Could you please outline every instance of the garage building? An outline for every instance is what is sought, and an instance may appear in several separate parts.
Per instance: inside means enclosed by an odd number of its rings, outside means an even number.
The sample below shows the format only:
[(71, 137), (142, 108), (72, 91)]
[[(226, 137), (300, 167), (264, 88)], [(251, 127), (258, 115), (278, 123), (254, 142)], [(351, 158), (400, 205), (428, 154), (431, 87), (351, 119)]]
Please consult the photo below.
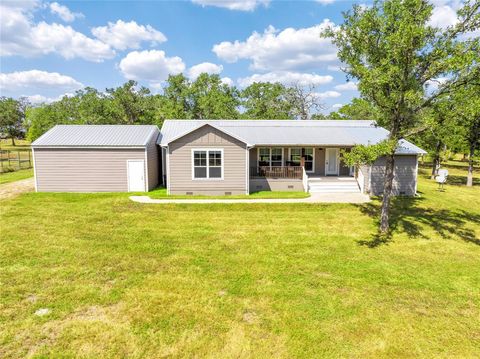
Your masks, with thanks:
[(36, 190), (43, 192), (119, 192), (126, 191), (133, 192), (150, 190), (158, 186), (159, 172), (159, 158), (156, 142), (159, 135), (158, 127), (150, 125), (57, 125), (32, 143)]

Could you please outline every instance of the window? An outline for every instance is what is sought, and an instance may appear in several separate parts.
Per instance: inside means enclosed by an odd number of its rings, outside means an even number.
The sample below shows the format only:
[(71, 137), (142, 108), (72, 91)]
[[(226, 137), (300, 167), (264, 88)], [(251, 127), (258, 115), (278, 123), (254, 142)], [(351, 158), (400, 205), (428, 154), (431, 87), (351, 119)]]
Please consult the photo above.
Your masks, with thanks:
[(313, 166), (314, 160), (314, 148), (290, 148), (289, 165), (294, 166), (301, 166), (301, 161), (302, 157), (304, 160), (305, 172), (313, 172), (314, 170)]
[(223, 150), (215, 149), (210, 150), (193, 150), (193, 179), (222, 179), (223, 175), (223, 166), (222, 164)]
[(279, 167), (283, 165), (283, 149), (281, 148), (259, 148), (258, 161), (259, 166), (262, 167), (266, 166), (273, 167)]

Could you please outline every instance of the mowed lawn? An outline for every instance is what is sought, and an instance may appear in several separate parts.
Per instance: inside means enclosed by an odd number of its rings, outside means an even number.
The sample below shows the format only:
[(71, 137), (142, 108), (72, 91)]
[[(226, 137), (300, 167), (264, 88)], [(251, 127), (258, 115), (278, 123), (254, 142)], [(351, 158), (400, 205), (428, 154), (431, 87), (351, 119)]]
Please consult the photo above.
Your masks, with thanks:
[[(247, 358), (340, 357), (374, 358), (411, 357), (480, 357), (480, 187), (448, 186), (445, 192), (437, 192), (437, 185), (423, 176), (418, 186), (422, 197), (397, 199), (394, 208), (394, 233), (388, 244), (375, 240), (376, 220), (371, 214), (378, 209), (379, 201), (364, 205), (276, 204), (144, 205), (130, 201), (126, 194), (27, 194), (1, 203), (0, 264), (0, 357), (72, 357), (133, 358), (174, 357)], [(34, 314), (41, 308), (51, 311), (42, 317)]]

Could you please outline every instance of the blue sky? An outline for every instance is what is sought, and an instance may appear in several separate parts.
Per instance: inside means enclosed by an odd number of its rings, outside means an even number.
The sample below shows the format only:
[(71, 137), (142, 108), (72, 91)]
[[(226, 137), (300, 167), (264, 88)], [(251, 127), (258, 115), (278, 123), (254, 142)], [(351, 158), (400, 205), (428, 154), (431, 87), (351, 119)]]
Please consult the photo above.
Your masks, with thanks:
[[(162, 1), (66, 1), (50, 2), (38, 0), (22, 1), (2, 1), (0, 8), (1, 41), (0, 86), (1, 96), (28, 96), (32, 102), (49, 102), (84, 86), (91, 86), (101, 90), (119, 85), (131, 78), (155, 92), (161, 92), (163, 81), (169, 73), (184, 73), (193, 79), (202, 71), (219, 74), (225, 81), (243, 87), (256, 80), (315, 86), (315, 91), (325, 105), (325, 113), (348, 102), (357, 94), (355, 83), (346, 83), (345, 75), (340, 71), (335, 46), (318, 36), (322, 28), (342, 23), (341, 12), (351, 8), (353, 1), (320, 0), (316, 1), (222, 0)], [(455, 19), (456, 0), (436, 0), (435, 21), (442, 24), (452, 23)]]

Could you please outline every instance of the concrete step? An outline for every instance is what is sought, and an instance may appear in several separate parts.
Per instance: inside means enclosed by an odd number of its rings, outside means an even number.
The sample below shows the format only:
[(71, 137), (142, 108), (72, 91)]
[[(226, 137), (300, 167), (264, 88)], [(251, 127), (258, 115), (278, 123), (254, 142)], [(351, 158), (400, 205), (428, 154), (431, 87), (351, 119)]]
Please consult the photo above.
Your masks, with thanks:
[(323, 182), (325, 183), (317, 182), (310, 182), (309, 180), (308, 184), (312, 186), (334, 186), (343, 187), (356, 186), (358, 185), (357, 182), (348, 182), (344, 183), (340, 182)]
[(356, 189), (315, 189), (311, 189), (307, 192), (312, 193), (360, 193), (360, 190)]

